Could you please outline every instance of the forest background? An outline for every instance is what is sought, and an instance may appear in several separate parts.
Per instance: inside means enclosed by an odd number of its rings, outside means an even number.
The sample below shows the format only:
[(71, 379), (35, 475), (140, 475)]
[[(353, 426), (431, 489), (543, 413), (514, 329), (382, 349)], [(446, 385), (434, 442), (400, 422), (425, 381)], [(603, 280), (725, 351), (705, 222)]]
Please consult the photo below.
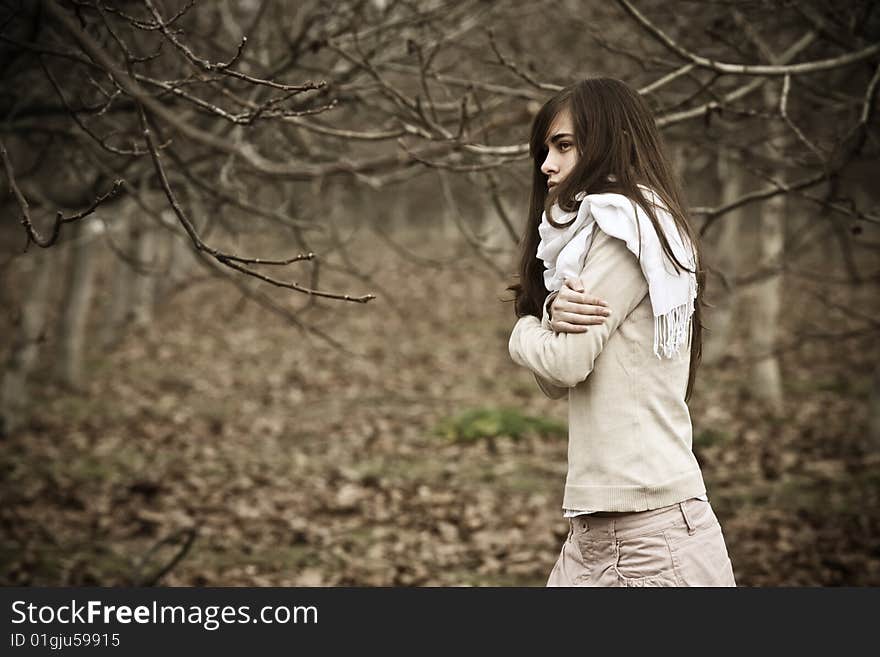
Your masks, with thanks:
[(0, 148), (4, 185), (0, 226), (0, 329), (3, 365), (0, 393), (0, 580), (5, 585), (543, 585), (568, 529), (560, 508), (566, 456), (566, 406), (543, 396), (529, 373), (510, 362), (506, 342), (515, 319), (510, 300), (531, 178), (526, 142), (531, 117), (555, 89), (587, 76), (619, 77), (641, 92), (655, 112), (706, 251), (709, 274), (704, 359), (691, 405), (697, 455), (741, 586), (880, 585), (880, 346), (877, 86), (880, 79), (880, 9), (877, 2), (476, 0), (200, 1), (0, 1)]

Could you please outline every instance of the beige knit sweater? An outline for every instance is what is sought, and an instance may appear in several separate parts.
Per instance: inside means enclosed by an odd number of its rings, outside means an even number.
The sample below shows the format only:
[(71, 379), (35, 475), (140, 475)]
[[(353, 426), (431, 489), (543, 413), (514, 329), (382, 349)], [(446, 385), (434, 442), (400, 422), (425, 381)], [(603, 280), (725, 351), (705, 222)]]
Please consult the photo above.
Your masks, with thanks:
[(546, 306), (542, 320), (530, 315), (519, 318), (509, 339), (509, 351), (513, 361), (532, 371), (544, 394), (556, 400), (568, 394), (569, 404), (568, 468), (562, 507), (569, 509), (587, 509), (607, 511), (641, 511), (668, 505), (706, 493), (699, 464), (692, 451), (692, 425), (685, 397), (689, 370), (689, 344), (676, 359), (658, 359), (653, 352), (654, 321), (646, 280), (637, 259), (623, 241), (610, 236), (597, 228), (580, 277), (586, 291), (607, 301), (612, 312), (602, 325), (590, 325), (585, 333), (556, 333), (550, 329)]

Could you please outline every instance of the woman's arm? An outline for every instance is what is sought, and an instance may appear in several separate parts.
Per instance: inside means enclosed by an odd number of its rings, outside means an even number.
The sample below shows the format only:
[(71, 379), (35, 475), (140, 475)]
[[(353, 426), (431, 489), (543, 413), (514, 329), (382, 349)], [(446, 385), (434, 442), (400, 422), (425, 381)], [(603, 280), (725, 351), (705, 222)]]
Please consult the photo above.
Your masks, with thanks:
[(591, 294), (606, 300), (611, 313), (602, 324), (590, 326), (582, 333), (555, 333), (534, 316), (529, 315), (519, 318), (510, 336), (509, 351), (512, 359), (518, 364), (526, 367), (552, 385), (559, 387), (572, 387), (585, 380), (592, 371), (596, 359), (615, 330), (640, 302), (648, 292), (647, 282), (637, 259), (622, 240), (611, 237), (599, 229), (596, 234), (580, 277), (582, 284)]
[[(606, 301), (586, 293), (579, 279), (567, 280), (559, 291), (548, 294), (542, 307), (541, 327), (556, 332), (582, 332), (588, 330), (588, 326), (603, 323), (609, 314)], [(534, 373), (537, 384), (544, 394), (551, 399), (559, 399), (567, 396), (569, 388), (556, 386), (551, 382)], [(556, 311), (556, 319), (553, 318), (554, 307)]]
[(548, 398), (556, 400), (567, 396), (568, 394), (569, 388), (555, 385), (550, 381), (541, 377), (538, 373), (533, 373), (535, 379), (540, 389)]
[[(548, 397), (555, 400), (567, 396), (569, 388), (555, 385), (550, 381), (541, 377), (537, 372), (533, 372), (536, 382), (543, 393)], [(550, 315), (551, 305), (559, 292), (552, 292), (546, 298), (543, 307), (542, 327), (550, 329)]]
[[(541, 324), (543, 328), (557, 332), (581, 332), (587, 330), (587, 325), (577, 325), (560, 321), (552, 322), (552, 310), (558, 296), (563, 295), (564, 299), (570, 292), (571, 301), (568, 307), (571, 312), (579, 315), (573, 318), (586, 324), (599, 324), (605, 321), (606, 314), (598, 315), (600, 305), (607, 306), (606, 302), (597, 299), (587, 298), (586, 294), (582, 296), (568, 285), (570, 284), (580, 289), (580, 280), (568, 281), (559, 292), (553, 292), (548, 295), (543, 305)], [(560, 399), (567, 396), (569, 388), (555, 385), (550, 381), (542, 378), (539, 374), (533, 373), (539, 387), (549, 399)]]

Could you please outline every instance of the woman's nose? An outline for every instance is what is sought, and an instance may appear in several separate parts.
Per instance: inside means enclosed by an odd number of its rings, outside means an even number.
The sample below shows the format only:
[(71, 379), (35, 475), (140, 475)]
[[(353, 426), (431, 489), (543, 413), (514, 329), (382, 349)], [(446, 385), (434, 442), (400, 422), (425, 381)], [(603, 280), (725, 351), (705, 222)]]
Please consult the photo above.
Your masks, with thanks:
[(541, 170), (544, 175), (549, 175), (558, 172), (558, 168), (551, 158), (551, 155), (548, 155), (545, 159), (541, 167)]

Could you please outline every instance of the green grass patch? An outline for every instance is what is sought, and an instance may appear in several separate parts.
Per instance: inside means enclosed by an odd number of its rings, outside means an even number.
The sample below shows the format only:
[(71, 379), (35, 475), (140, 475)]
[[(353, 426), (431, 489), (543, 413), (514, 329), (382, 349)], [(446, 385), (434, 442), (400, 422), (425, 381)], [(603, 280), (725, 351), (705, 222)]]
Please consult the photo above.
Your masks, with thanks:
[(434, 434), (454, 442), (472, 442), (506, 436), (516, 441), (529, 433), (537, 433), (543, 436), (567, 436), (567, 428), (565, 424), (557, 420), (528, 415), (509, 407), (497, 408), (474, 408), (452, 417), (441, 420), (433, 430)]

